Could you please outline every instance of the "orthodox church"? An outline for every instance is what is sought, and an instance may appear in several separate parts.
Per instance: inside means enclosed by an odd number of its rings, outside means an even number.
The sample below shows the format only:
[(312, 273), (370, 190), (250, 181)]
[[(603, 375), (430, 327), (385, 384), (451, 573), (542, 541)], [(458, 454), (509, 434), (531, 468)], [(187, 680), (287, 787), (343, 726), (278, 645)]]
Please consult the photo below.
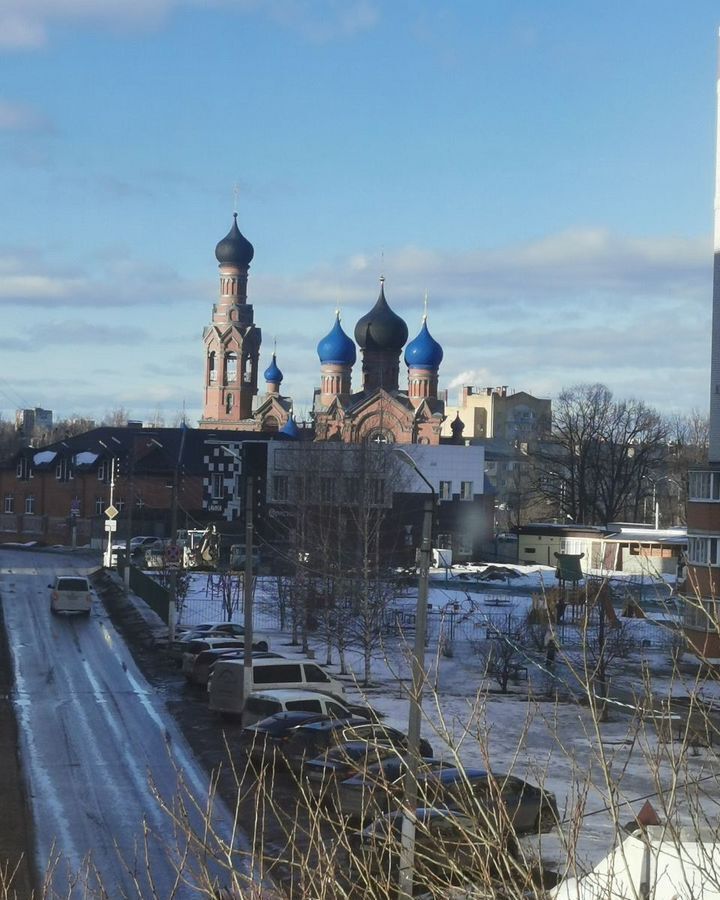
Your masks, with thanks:
[[(317, 345), (321, 385), (314, 393), (312, 414), (315, 440), (348, 443), (374, 442), (385, 443), (438, 445), (445, 413), (444, 401), (438, 397), (438, 371), (444, 355), (441, 345), (429, 334), (426, 313), (419, 334), (408, 344), (408, 324), (391, 309), (386, 299), (383, 277), (376, 305), (355, 324), (354, 341), (343, 330), (338, 311), (332, 329)], [(212, 322), (204, 330), (205, 364), (204, 411), (199, 427), (299, 434), (292, 415), (292, 400), (280, 394), (283, 377), (274, 354), (264, 374), (265, 392), (252, 409), (257, 395), (261, 331), (254, 323), (253, 306), (247, 302), (247, 278), (255, 248), (239, 231), (236, 213), (230, 231), (215, 247), (220, 273), (219, 300), (213, 305)], [(362, 353), (360, 390), (352, 391), (352, 371), (357, 359), (356, 343)], [(407, 375), (407, 390), (400, 390), (400, 359), (403, 349)]]

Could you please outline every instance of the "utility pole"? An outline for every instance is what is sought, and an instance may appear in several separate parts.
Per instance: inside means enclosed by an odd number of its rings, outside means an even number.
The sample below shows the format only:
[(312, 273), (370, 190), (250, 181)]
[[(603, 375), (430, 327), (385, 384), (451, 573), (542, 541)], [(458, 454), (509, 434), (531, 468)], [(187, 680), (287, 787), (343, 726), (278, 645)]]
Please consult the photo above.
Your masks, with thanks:
[(412, 659), (412, 685), (408, 726), (408, 755), (404, 789), (403, 812), (399, 865), (398, 900), (412, 900), (413, 892), (416, 828), (416, 811), (418, 804), (418, 775), (420, 759), (420, 738), (423, 688), (425, 679), (425, 643), (427, 628), (427, 613), (429, 589), (429, 574), (432, 558), (432, 535), (433, 519), (436, 502), (436, 493), (432, 484), (420, 470), (411, 454), (402, 448), (397, 447), (393, 450), (412, 468), (430, 490), (430, 495), (425, 498), (424, 507), (422, 540), (419, 553), (418, 570), (418, 597), (416, 610), (415, 641)]
[[(110, 458), (110, 492), (108, 509), (113, 509), (115, 478), (115, 467), (116, 461), (114, 457)], [(113, 532), (108, 527), (107, 540), (107, 546), (105, 560), (105, 567), (110, 569), (112, 562), (112, 542)], [(108, 517), (106, 524), (115, 520)]]
[(132, 524), (134, 501), (134, 480), (135, 458), (135, 435), (131, 435), (130, 451), (128, 460), (129, 470), (129, 495), (127, 507), (128, 509), (126, 542), (125, 555), (124, 582), (126, 593), (129, 593), (130, 587), (130, 574), (131, 556), (130, 551), (132, 532)]
[(252, 476), (247, 475), (245, 479), (245, 558), (244, 581), (244, 642), (243, 697), (245, 701), (252, 689), (253, 680), (252, 675), (253, 615), (252, 601), (253, 589), (253, 569), (252, 565), (253, 547), (253, 507), (254, 493)]
[(429, 572), (432, 554), (432, 525), (435, 495), (434, 490), (432, 495), (425, 500), (424, 509), (422, 542), (419, 555), (419, 572), (414, 653), (412, 659), (412, 690), (408, 726), (408, 754), (404, 795), (404, 813), (402, 824), (399, 866), (399, 900), (411, 900), (413, 891), (416, 822), (415, 817), (418, 804), (418, 775), (420, 755), (420, 741), (422, 698), (425, 675), (425, 642), (427, 627), (427, 612), (429, 588)]

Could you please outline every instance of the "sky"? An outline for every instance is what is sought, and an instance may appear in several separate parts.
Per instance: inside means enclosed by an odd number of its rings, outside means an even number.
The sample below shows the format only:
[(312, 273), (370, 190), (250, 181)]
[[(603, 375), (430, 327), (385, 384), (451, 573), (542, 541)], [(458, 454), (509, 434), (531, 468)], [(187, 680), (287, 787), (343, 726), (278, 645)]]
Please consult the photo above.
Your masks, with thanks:
[[(718, 9), (710, 0), (607, 0), (601, 5), (565, 0), (250, 0), (0, 0), (0, 353), (0, 415), (11, 420), (17, 407), (42, 406), (61, 416), (100, 418), (121, 406), (135, 419), (196, 422), (203, 410), (203, 327), (209, 323), (219, 284), (214, 250), (238, 209), (240, 229), (256, 248), (247, 290), (263, 337), (259, 372), (269, 364), (275, 341), (285, 395), (293, 397), (297, 419), (307, 418), (320, 375), (316, 344), (331, 329), (338, 306), (347, 334), (376, 301), (380, 274), (390, 306), (408, 322), (411, 338), (420, 330), (426, 291), (429, 330), (445, 349), (439, 383), (455, 404), (462, 385), (504, 385), (548, 398), (577, 383), (602, 381), (620, 397), (636, 397), (669, 414), (708, 409), (709, 384)], [(361, 387), (358, 362), (352, 389)]]

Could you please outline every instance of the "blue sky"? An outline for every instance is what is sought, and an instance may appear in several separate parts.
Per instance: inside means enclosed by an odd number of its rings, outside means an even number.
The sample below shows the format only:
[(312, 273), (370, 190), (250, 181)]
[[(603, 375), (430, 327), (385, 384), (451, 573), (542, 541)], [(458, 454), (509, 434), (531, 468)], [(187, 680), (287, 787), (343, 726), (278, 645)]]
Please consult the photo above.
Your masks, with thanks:
[(446, 350), (439, 381), (454, 404), (462, 384), (505, 385), (547, 396), (580, 381), (605, 381), (619, 396), (636, 396), (668, 412), (708, 407), (718, 7), (716, 3), (482, 0), (436, 3), (400, 0), (0, 0), (0, 305), (2, 309), (0, 411), (8, 419), (18, 406), (43, 406), (60, 415), (97, 416), (123, 405), (134, 418), (174, 420), (184, 407), (191, 423), (202, 413), (202, 334), (218, 292), (214, 245), (230, 228), (237, 183), (240, 228), (255, 246), (248, 293), (263, 333), (262, 372), (276, 338), (284, 392), (294, 398), (298, 417), (306, 416), (319, 375), (316, 343), (330, 328), (339, 303), (347, 333), (376, 300), (379, 274), (385, 274), (387, 300), (417, 334), (427, 290), (430, 330)]

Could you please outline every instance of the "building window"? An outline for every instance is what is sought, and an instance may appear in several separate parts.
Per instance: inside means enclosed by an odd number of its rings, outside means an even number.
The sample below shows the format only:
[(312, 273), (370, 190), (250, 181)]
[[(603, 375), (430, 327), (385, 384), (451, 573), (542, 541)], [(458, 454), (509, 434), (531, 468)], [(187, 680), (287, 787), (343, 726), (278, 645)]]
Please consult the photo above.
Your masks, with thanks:
[(105, 482), (105, 476), (106, 470), (105, 463), (100, 463), (97, 470), (97, 475), (98, 481)]
[(385, 501), (385, 481), (381, 478), (372, 478), (369, 482), (369, 499), (371, 504), (376, 505), (383, 505)]
[(17, 479), (25, 481), (33, 477), (33, 473), (32, 466), (28, 457), (22, 457), (18, 459), (17, 466)]
[(223, 474), (212, 474), (211, 491), (212, 500), (218, 500), (223, 499), (225, 495), (224, 486), (224, 481)]
[(14, 513), (14, 494), (5, 494), (4, 499), (4, 513)]
[(436, 545), (438, 549), (452, 549), (452, 533), (439, 533), (436, 538)]
[(126, 504), (124, 497), (116, 497), (113, 502), (113, 504), (118, 511), (118, 512), (122, 512)]
[(473, 481), (461, 481), (460, 492), (460, 499), (465, 501), (469, 501), (473, 499)]
[(208, 357), (208, 364), (209, 380), (212, 384), (217, 381), (216, 361), (216, 356), (214, 351), (211, 351)]
[(688, 536), (688, 562), (694, 565), (703, 566), (718, 566), (718, 542), (720, 538), (716, 537), (704, 537)]
[(71, 461), (68, 459), (62, 459), (57, 463), (56, 470), (56, 479), (59, 481), (66, 482), (73, 479), (73, 470)]
[(720, 472), (700, 471), (693, 471), (689, 473), (689, 499), (698, 501), (715, 502), (720, 501)]
[(232, 394), (228, 394), (226, 398), (226, 414), (230, 414), (233, 408), (234, 402), (234, 398)]
[(285, 502), (288, 500), (289, 490), (289, 485), (288, 476), (284, 475), (273, 475), (273, 497), (275, 501), (281, 502)]
[(32, 495), (30, 495), (25, 497), (25, 513), (31, 515), (35, 513), (35, 497)]
[(452, 481), (440, 481), (439, 486), (439, 501), (448, 501), (452, 499)]
[(103, 497), (99, 496), (95, 498), (95, 515), (99, 516), (103, 514), (105, 506), (105, 502)]
[(234, 383), (237, 378), (237, 355), (234, 353), (229, 353), (226, 357), (226, 383)]

